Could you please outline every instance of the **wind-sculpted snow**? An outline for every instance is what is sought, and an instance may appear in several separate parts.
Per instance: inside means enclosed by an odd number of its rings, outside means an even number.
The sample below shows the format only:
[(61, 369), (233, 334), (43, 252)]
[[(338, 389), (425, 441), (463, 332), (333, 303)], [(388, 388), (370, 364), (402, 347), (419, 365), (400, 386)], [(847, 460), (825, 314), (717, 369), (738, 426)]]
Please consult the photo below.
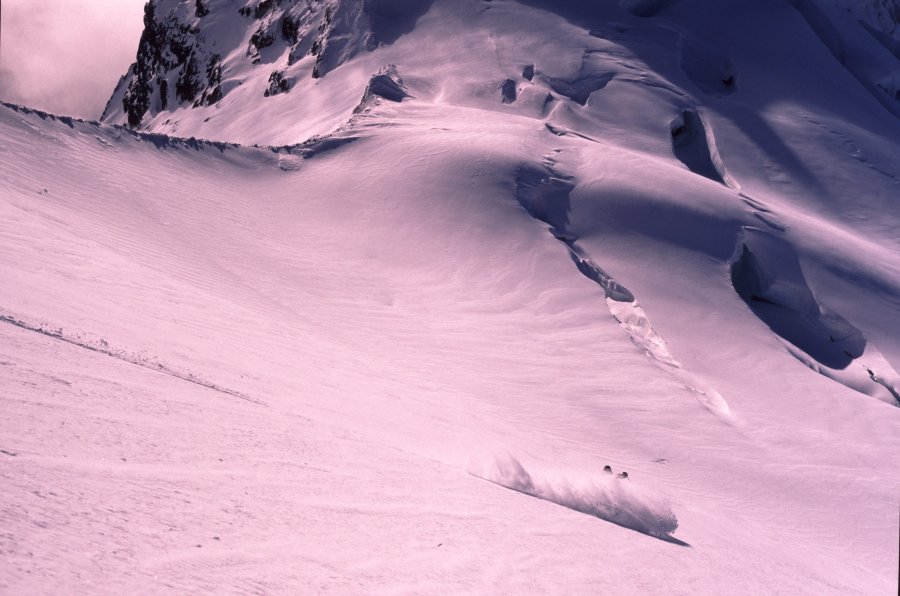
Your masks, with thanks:
[(560, 172), (556, 167), (556, 156), (552, 153), (544, 157), (542, 166), (524, 166), (518, 169), (516, 179), (516, 198), (521, 206), (534, 218), (549, 225), (551, 234), (567, 248), (570, 258), (582, 274), (602, 287), (608, 298), (615, 301), (632, 302), (635, 298), (630, 291), (616, 281), (596, 263), (591, 258), (577, 243), (577, 238), (568, 231), (570, 204), (570, 194), (575, 187), (572, 177)]
[[(838, 313), (825, 309), (818, 301), (803, 274), (801, 266), (793, 250), (783, 239), (762, 230), (746, 227), (742, 231), (731, 266), (731, 278), (735, 290), (758, 317), (775, 333), (796, 348), (790, 352), (814, 370), (862, 393), (876, 396), (891, 404), (900, 405), (900, 399), (896, 385), (900, 378), (876, 348), (868, 343), (862, 332)], [(858, 361), (862, 365), (857, 368), (849, 368)]]
[[(580, 273), (603, 289), (610, 312), (618, 322), (636, 347), (658, 366), (664, 370), (697, 397), (699, 403), (707, 410), (724, 420), (730, 420), (731, 414), (728, 404), (722, 395), (699, 376), (684, 369), (681, 363), (671, 354), (665, 341), (652, 325), (644, 310), (637, 302), (634, 294), (595, 262), (584, 248), (579, 245), (577, 236), (570, 231), (571, 194), (577, 185), (574, 177), (561, 171), (558, 161), (559, 149), (543, 157), (542, 164), (521, 166), (516, 173), (516, 200), (534, 218), (549, 225), (549, 232), (566, 247), (570, 258)], [(567, 136), (567, 132), (548, 124), (547, 129), (556, 136)]]
[(758, 230), (745, 227), (732, 268), (731, 276), (735, 289), (759, 317), (776, 333), (798, 347), (824, 365), (836, 369), (844, 369), (865, 351), (866, 341), (861, 332), (837, 313), (824, 312), (808, 286), (796, 257), (784, 241)]
[(585, 64), (575, 77), (568, 79), (546, 77), (546, 81), (555, 92), (572, 100), (582, 106), (586, 105), (591, 95), (607, 86), (614, 77), (614, 73), (602, 72), (593, 72), (588, 64)]
[(544, 159), (544, 164), (537, 166), (527, 165), (518, 170), (516, 178), (516, 198), (526, 211), (533, 217), (548, 224), (554, 234), (559, 237), (565, 235), (569, 220), (570, 202), (570, 194), (574, 187), (571, 177), (553, 170), (554, 158), (550, 156)]
[(622, 478), (599, 471), (591, 474), (567, 475), (551, 470), (534, 467), (529, 471), (516, 457), (506, 453), (484, 462), (472, 461), (467, 469), (472, 475), (515, 491), (560, 505), (569, 509), (601, 519), (644, 534), (677, 544), (688, 545), (670, 535), (678, 528), (678, 520), (667, 502), (641, 486), (634, 479)]
[(684, 110), (671, 124), (671, 129), (673, 152), (677, 158), (695, 173), (730, 187), (735, 188), (735, 184), (729, 177), (716, 148), (714, 137), (705, 124), (700, 113), (694, 110)]
[(383, 100), (399, 103), (405, 99), (411, 97), (409, 92), (404, 85), (394, 65), (386, 65), (370, 78), (359, 104), (354, 110), (355, 114), (367, 111), (378, 105)]

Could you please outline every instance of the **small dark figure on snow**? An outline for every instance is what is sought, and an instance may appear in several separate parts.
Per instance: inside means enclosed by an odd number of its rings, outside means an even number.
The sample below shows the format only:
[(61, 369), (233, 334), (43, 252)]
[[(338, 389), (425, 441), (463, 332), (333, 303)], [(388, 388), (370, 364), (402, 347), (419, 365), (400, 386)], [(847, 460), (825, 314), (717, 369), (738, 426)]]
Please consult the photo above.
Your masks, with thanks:
[(628, 479), (628, 477), (629, 477), (627, 472), (624, 471), (619, 474), (618, 473), (618, 478), (623, 479)]
[(605, 465), (603, 469), (604, 472), (608, 474), (612, 474), (613, 473), (611, 468), (609, 465)]

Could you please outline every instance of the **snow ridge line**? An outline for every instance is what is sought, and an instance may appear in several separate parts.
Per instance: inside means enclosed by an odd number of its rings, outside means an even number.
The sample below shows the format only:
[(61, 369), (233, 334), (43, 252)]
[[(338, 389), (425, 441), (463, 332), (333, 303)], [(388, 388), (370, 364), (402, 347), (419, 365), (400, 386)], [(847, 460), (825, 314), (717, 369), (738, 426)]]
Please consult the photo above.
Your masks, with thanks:
[(98, 344), (93, 344), (83, 339), (65, 335), (62, 328), (53, 329), (45, 324), (35, 325), (8, 315), (0, 314), (0, 322), (6, 323), (27, 331), (33, 332), (88, 350), (188, 382), (262, 406), (269, 407), (265, 403), (236, 390), (230, 389), (198, 377), (192, 373), (181, 372), (165, 364), (141, 355), (110, 347), (102, 338)]
[(316, 135), (302, 142), (285, 145), (261, 145), (257, 144), (247, 145), (232, 142), (216, 141), (191, 137), (179, 137), (158, 133), (142, 132), (122, 125), (108, 124), (97, 121), (57, 115), (21, 105), (0, 101), (0, 105), (17, 113), (36, 116), (45, 121), (59, 122), (74, 130), (77, 125), (88, 127), (93, 127), (107, 133), (124, 133), (141, 142), (149, 142), (158, 149), (170, 149), (184, 148), (199, 151), (205, 148), (215, 149), (222, 153), (229, 149), (234, 150), (266, 150), (276, 154), (292, 154), (308, 159), (329, 150), (360, 139), (360, 136), (347, 134), (344, 126), (326, 135)]
[(180, 147), (198, 150), (205, 147), (213, 148), (223, 152), (227, 149), (238, 149), (245, 146), (234, 143), (215, 141), (203, 139), (178, 137), (157, 133), (140, 132), (125, 126), (107, 124), (92, 120), (86, 120), (74, 117), (57, 115), (21, 105), (4, 102), (0, 102), (0, 105), (13, 111), (27, 115), (34, 115), (44, 120), (48, 120), (52, 122), (60, 122), (70, 128), (74, 129), (76, 124), (83, 126), (94, 127), (98, 129), (125, 133), (140, 141), (149, 142), (159, 148)]

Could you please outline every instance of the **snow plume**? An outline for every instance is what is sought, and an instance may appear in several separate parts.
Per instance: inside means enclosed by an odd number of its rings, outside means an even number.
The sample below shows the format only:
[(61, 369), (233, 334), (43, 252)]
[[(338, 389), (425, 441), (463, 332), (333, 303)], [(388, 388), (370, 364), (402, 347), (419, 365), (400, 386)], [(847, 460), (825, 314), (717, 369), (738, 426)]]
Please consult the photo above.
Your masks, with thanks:
[(667, 502), (636, 485), (629, 479), (621, 479), (611, 474), (601, 472), (597, 474), (565, 475), (555, 471), (535, 469), (530, 473), (517, 458), (507, 453), (486, 461), (474, 461), (469, 464), (468, 472), (472, 475), (518, 492), (552, 502), (567, 508), (667, 541), (683, 545), (688, 545), (670, 535), (678, 528), (678, 521)]

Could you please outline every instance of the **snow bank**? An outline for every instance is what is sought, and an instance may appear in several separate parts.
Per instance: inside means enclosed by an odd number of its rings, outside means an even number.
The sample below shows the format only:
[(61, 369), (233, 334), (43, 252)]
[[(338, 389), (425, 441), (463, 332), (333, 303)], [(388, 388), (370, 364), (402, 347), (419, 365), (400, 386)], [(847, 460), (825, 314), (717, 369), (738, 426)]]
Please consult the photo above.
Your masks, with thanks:
[(777, 334), (809, 355), (820, 363), (833, 369), (844, 369), (863, 354), (867, 342), (860, 330), (838, 314), (822, 308), (805, 279), (799, 261), (790, 245), (777, 237), (757, 229), (745, 227), (742, 232), (732, 265), (731, 277), (734, 288), (755, 314)]
[(635, 484), (629, 479), (620, 479), (614, 475), (601, 472), (576, 476), (567, 476), (551, 470), (535, 470), (532, 475), (519, 460), (508, 453), (484, 462), (471, 462), (468, 471), (472, 475), (516, 491), (561, 505), (570, 509), (596, 517), (642, 533), (674, 542), (683, 543), (670, 536), (678, 527), (678, 521), (667, 502)]

